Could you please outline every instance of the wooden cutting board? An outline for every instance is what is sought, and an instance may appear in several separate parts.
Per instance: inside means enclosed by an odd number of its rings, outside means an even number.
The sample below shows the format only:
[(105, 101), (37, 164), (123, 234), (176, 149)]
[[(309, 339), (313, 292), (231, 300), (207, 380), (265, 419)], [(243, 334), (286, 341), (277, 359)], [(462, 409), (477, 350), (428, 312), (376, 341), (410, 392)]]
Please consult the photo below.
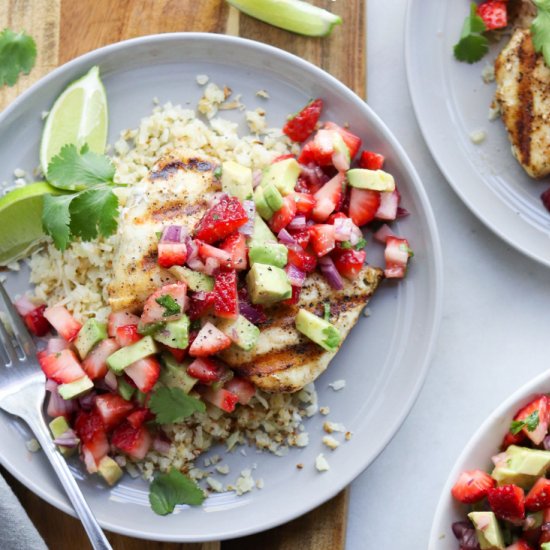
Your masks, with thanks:
[[(154, 33), (191, 31), (224, 33), (261, 41), (286, 50), (323, 68), (364, 98), (366, 94), (366, 53), (365, 18), (366, 2), (362, 0), (313, 0), (315, 4), (341, 15), (344, 23), (327, 38), (305, 38), (270, 26), (242, 14), (221, 0), (1, 0), (0, 29), (7, 27), (17, 31), (24, 30), (35, 38), (38, 52), (36, 66), (29, 75), (21, 78), (15, 87), (0, 89), (0, 109), (4, 108), (22, 91), (57, 66), (93, 49), (125, 39)], [(343, 550), (345, 543), (347, 504), (347, 489), (316, 510), (281, 527), (248, 537), (220, 543), (190, 544), (173, 544), (144, 541), (109, 533), (109, 539), (116, 550), (144, 550), (178, 548), (186, 550), (244, 550), (261, 548), (265, 550)], [(13, 488), (49, 547), (58, 550), (89, 547), (84, 531), (78, 521), (52, 507), (40, 499), (0, 468), (0, 472)]]

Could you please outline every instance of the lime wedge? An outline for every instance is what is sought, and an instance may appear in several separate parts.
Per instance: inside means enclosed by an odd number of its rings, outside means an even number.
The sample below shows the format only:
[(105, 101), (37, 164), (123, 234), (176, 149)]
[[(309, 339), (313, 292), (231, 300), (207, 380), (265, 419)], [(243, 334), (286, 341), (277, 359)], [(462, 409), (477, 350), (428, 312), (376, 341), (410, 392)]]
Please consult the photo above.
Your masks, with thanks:
[(13, 190), (0, 199), (0, 265), (4, 265), (28, 255), (28, 253), (44, 235), (42, 227), (42, 212), (44, 195), (50, 193), (60, 193), (46, 182), (38, 182)]
[(301, 0), (226, 0), (233, 6), (250, 16), (280, 28), (296, 33), (309, 36), (325, 36), (330, 34), (334, 26), (342, 23), (340, 16)]
[(61, 149), (65, 144), (74, 144), (79, 148), (86, 143), (90, 146), (90, 150), (103, 155), (106, 145), (108, 126), (108, 113), (106, 93), (99, 76), (99, 68), (95, 65), (87, 74), (69, 85), (56, 100), (46, 120), (40, 148), (40, 161), (43, 173), (47, 176), (47, 168), (50, 161)]

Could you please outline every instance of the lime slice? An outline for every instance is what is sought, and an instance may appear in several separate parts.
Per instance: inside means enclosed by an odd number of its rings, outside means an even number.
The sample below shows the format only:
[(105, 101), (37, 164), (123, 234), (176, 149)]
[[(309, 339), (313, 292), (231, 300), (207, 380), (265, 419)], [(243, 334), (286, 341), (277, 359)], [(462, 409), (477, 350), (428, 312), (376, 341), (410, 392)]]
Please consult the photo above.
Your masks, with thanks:
[(95, 65), (86, 75), (68, 86), (56, 100), (46, 120), (40, 148), (40, 161), (43, 173), (47, 176), (47, 168), (50, 161), (60, 150), (65, 144), (75, 144), (78, 148), (87, 143), (92, 151), (102, 155), (105, 150), (108, 127), (108, 113), (106, 93), (99, 76), (99, 68)]
[(270, 24), (298, 34), (310, 36), (325, 36), (330, 34), (334, 26), (342, 23), (341, 17), (307, 2), (299, 0), (226, 0), (232, 5), (246, 14)]
[(44, 235), (42, 227), (42, 211), (44, 195), (50, 193), (60, 193), (46, 182), (38, 182), (13, 190), (0, 199), (0, 265), (4, 265), (28, 255), (28, 253)]

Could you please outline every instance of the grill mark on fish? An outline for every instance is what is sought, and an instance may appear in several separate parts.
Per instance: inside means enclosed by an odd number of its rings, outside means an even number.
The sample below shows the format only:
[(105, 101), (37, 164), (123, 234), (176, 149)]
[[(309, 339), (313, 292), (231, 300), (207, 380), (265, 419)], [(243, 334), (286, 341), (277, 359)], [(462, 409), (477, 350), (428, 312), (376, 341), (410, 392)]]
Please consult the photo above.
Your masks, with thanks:
[(191, 158), (184, 162), (180, 160), (173, 160), (159, 165), (155, 171), (151, 172), (150, 176), (152, 180), (161, 179), (166, 179), (179, 170), (196, 170), (200, 172), (204, 172), (215, 169), (214, 168), (213, 164), (207, 161), (195, 158)]

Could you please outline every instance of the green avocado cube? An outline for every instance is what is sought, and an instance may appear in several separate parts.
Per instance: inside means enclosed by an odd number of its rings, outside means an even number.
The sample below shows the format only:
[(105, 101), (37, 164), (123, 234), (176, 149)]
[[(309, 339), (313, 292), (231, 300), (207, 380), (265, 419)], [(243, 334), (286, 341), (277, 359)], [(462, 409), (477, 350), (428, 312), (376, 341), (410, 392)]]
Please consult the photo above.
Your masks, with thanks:
[(77, 348), (80, 358), (84, 359), (95, 345), (101, 341), (107, 338), (107, 327), (105, 323), (101, 323), (94, 319), (88, 319), (84, 324), (80, 330), (75, 341), (75, 347)]
[(265, 196), (264, 189), (259, 185), (254, 192), (254, 201), (256, 210), (261, 217), (266, 220), (270, 220), (275, 212), (270, 208)]
[(117, 388), (119, 394), (124, 400), (130, 401), (132, 398), (136, 390), (137, 389), (130, 384), (122, 377), (118, 377), (117, 382), (118, 383)]
[(174, 266), (168, 269), (176, 279), (186, 283), (190, 290), (197, 292), (202, 291), (208, 292), (214, 289), (214, 278), (206, 274), (194, 271), (184, 266)]
[(175, 358), (168, 354), (164, 354), (162, 357), (163, 368), (160, 376), (160, 382), (166, 386), (171, 387), (178, 387), (188, 394), (193, 388), (198, 380), (187, 373), (186, 364), (178, 363)]
[(255, 263), (251, 267), (246, 277), (248, 290), (252, 303), (257, 304), (269, 305), (292, 297), (292, 288), (285, 271), (277, 267), (265, 264)]
[(83, 376), (83, 377), (72, 382), (59, 385), (58, 387), (58, 391), (60, 395), (63, 399), (68, 400), (78, 397), (86, 393), (94, 387), (92, 380), (87, 376)]
[(218, 324), (218, 328), (231, 339), (234, 344), (245, 351), (249, 351), (254, 348), (260, 335), (260, 329), (240, 314), (236, 319), (224, 319)]
[(122, 348), (110, 355), (107, 359), (107, 365), (115, 374), (119, 374), (123, 372), (123, 370), (131, 364), (139, 360), (154, 354), (158, 351), (156, 343), (150, 335), (148, 335), (133, 344)]
[(506, 450), (504, 459), (498, 462), (491, 475), (496, 480), (498, 485), (515, 484), (525, 489), (529, 489), (536, 481), (539, 477), (544, 476), (550, 465), (550, 451), (534, 449), (511, 445)]
[(261, 182), (261, 186), (264, 187), (271, 183), (278, 189), (281, 195), (285, 196), (293, 192), (301, 171), (300, 165), (298, 163), (295, 158), (289, 158), (273, 163), (264, 171)]
[(98, 465), (98, 472), (103, 478), (109, 486), (113, 486), (122, 476), (123, 472), (119, 465), (112, 458), (108, 456), (104, 456), (100, 461)]
[(341, 340), (341, 335), (338, 329), (329, 322), (304, 309), (300, 309), (296, 317), (295, 322), (297, 330), (329, 352), (336, 352), (340, 346)]
[(265, 200), (270, 209), (274, 212), (277, 212), (283, 205), (283, 198), (281, 194), (278, 190), (273, 183), (267, 183), (263, 188), (263, 192)]
[(393, 192), (395, 189), (395, 182), (392, 175), (382, 170), (372, 170), (359, 168), (355, 168), (347, 171), (346, 175), (350, 186), (361, 189), (366, 189), (383, 192)]
[(253, 233), (251, 238), (247, 239), (247, 243), (250, 247), (253, 243), (269, 242), (277, 243), (277, 239), (265, 222), (257, 212), (255, 215)]
[[(49, 427), (54, 440), (59, 437), (71, 428), (63, 415), (55, 418), (49, 423)], [(71, 456), (76, 452), (77, 446), (73, 447), (67, 447), (58, 445), (57, 447), (61, 454), (66, 457)]]
[(257, 263), (271, 265), (282, 268), (286, 266), (288, 259), (288, 249), (284, 244), (263, 242), (265, 243), (254, 243), (249, 249), (249, 259), (251, 264)]
[(184, 314), (181, 318), (174, 321), (168, 322), (157, 332), (152, 336), (156, 341), (176, 349), (183, 349), (187, 348), (189, 341), (189, 330), (190, 322), (188, 317)]
[(505, 546), (501, 530), (497, 518), (493, 512), (487, 511), (483, 512), (472, 512), (467, 515), (472, 522), (476, 530), (476, 534), (481, 550), (503, 550)]
[(550, 542), (545, 542), (540, 545), (540, 550), (550, 550)]
[(241, 201), (252, 199), (253, 194), (252, 177), (252, 173), (251, 169), (232, 161), (227, 161), (222, 164), (222, 173), (221, 180), (223, 192), (238, 198)]

